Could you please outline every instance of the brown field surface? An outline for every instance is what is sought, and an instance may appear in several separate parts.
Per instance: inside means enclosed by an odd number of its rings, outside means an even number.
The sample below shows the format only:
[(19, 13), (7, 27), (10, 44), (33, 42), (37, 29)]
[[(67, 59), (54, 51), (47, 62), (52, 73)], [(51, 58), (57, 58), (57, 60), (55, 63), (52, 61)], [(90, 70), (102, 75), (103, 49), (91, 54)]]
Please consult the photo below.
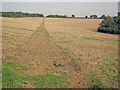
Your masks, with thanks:
[[(19, 83), (22, 87), (29, 88), (27, 87), (33, 88), (37, 87), (48, 87), (52, 88), (63, 87), (87, 88), (92, 87), (114, 87), (114, 88), (118, 87), (117, 78), (118, 72), (117, 74), (117, 70), (118, 42), (118, 36), (109, 34), (101, 33), (97, 32), (97, 29), (102, 21), (102, 19), (82, 19), (60, 18), (40, 18), (36, 17), (22, 18), (4, 18), (6, 17), (2, 18), (2, 42), (3, 64), (7, 62), (15, 62), (23, 66), (23, 67), (27, 67), (28, 69), (21, 70), (21, 67), (16, 67), (15, 70), (20, 73), (21, 77), (33, 77), (39, 75), (48, 75), (48, 74), (52, 75), (66, 78), (65, 86), (64, 87), (62, 80), (59, 85), (55, 84), (50, 84), (53, 81), (49, 82), (50, 85), (51, 86), (45, 84), (41, 86), (40, 81), (37, 85), (33, 82), (38, 82), (33, 80), (34, 81), (25, 80), (29, 83), (25, 84), (21, 82)], [(4, 85), (3, 83), (3, 87), (8, 87)]]

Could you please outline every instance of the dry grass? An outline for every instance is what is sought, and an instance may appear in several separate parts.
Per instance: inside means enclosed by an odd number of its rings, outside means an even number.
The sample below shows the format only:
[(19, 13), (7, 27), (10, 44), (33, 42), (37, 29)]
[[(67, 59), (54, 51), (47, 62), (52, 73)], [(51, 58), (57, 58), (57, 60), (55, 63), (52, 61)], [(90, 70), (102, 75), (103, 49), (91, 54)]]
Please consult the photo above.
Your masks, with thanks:
[(76, 56), (78, 57), (80, 56), (83, 61), (85, 59), (87, 61), (93, 58), (95, 58), (99, 57), (99, 59), (103, 59), (107, 58), (111, 56), (117, 56), (118, 54), (118, 37), (117, 35), (113, 35), (109, 34), (100, 33), (96, 31), (99, 25), (99, 23), (103, 20), (99, 19), (54, 19), (49, 18), (45, 19), (45, 26), (46, 26), (49, 33), (56, 41), (56, 43), (60, 45), (61, 47), (66, 48), (64, 47), (69, 47), (70, 53), (72, 53), (76, 58)]
[[(89, 83), (87, 83), (87, 79), (86, 77), (92, 72), (96, 70), (99, 71), (99, 65), (101, 65), (101, 62), (108, 58), (119, 55), (118, 54), (118, 36), (109, 34), (100, 33), (96, 31), (99, 26), (99, 25), (102, 20), (100, 19), (75, 19), (65, 18), (67, 19), (59, 18), (46, 18), (43, 22), (43, 18), (3, 18), (3, 50), (3, 60), (8, 61), (13, 61), (13, 58), (16, 58), (18, 59), (15, 61), (24, 66), (28, 66), (31, 64), (33, 65), (31, 69), (27, 70), (24, 71), (24, 73), (30, 76), (40, 75), (45, 74), (53, 74), (59, 76), (63, 76), (67, 77), (69, 87), (78, 87), (82, 88), (89, 87)], [(12, 57), (12, 58), (5, 58), (8, 56)], [(107, 84), (109, 80), (105, 82)], [(110, 83), (112, 83), (113, 80), (112, 79)], [(35, 87), (33, 86), (31, 82), (31, 86)], [(118, 87), (116, 86), (111, 86), (114, 87)]]

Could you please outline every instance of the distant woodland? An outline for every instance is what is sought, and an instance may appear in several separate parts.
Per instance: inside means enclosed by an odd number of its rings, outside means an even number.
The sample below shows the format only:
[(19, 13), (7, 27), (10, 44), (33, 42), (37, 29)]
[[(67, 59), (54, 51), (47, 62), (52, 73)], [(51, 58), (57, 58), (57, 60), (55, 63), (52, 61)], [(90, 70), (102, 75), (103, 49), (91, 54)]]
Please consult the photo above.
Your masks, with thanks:
[(73, 14), (72, 13), (71, 17), (69, 17), (66, 15), (51, 15), (53, 14), (45, 16), (43, 14), (35, 13), (31, 13), (17, 12), (0, 12), (0, 15), (2, 15), (2, 17), (10, 17), (14, 18), (25, 17), (47, 17), (51, 18), (49, 17), (54, 18), (84, 18), (97, 19), (98, 18), (99, 19), (103, 19), (107, 16), (103, 15), (100, 17), (96, 16), (98, 15), (93, 15), (82, 17), (77, 17)]
[(44, 15), (43, 14), (33, 13), (32, 14), (30, 13), (17, 12), (0, 12), (2, 15), (2, 17), (10, 17), (14, 18), (23, 17), (44, 17)]

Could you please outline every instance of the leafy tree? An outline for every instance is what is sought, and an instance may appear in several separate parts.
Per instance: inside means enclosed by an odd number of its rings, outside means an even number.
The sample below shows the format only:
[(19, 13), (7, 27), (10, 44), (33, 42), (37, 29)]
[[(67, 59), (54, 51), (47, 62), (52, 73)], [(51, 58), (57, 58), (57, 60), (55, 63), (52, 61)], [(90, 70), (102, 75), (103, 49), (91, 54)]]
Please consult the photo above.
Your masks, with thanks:
[(107, 17), (104, 15), (103, 15), (99, 18), (104, 19)]
[(93, 15), (93, 18), (96, 19), (99, 17), (97, 15)]
[(75, 18), (75, 15), (71, 15), (71, 18)]
[(67, 18), (67, 15), (64, 15), (64, 18)]
[(85, 16), (85, 18), (88, 18), (88, 16)]
[(118, 12), (118, 16), (120, 16), (120, 12)]
[(93, 18), (93, 15), (91, 15), (90, 18)]
[(47, 15), (49, 16), (45, 16), (48, 17), (55, 17), (55, 15)]
[(91, 15), (90, 17), (94, 19), (98, 18), (97, 15)]
[(119, 17), (114, 18), (109, 16), (107, 16), (102, 22), (100, 25), (99, 29), (98, 27), (98, 32), (108, 33), (113, 34), (120, 34), (120, 30), (118, 28), (118, 23), (116, 22), (118, 22), (117, 18)]

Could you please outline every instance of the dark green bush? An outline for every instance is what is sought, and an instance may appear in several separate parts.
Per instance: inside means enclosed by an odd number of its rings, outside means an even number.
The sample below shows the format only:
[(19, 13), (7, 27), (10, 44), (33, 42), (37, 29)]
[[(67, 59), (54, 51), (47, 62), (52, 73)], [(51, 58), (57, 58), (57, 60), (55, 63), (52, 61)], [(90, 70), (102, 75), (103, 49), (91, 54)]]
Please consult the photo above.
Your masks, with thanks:
[(99, 29), (98, 27), (98, 32), (100, 32), (112, 34), (120, 34), (119, 24), (119, 20), (120, 20), (119, 16), (113, 17), (107, 16), (102, 22), (100, 25)]

